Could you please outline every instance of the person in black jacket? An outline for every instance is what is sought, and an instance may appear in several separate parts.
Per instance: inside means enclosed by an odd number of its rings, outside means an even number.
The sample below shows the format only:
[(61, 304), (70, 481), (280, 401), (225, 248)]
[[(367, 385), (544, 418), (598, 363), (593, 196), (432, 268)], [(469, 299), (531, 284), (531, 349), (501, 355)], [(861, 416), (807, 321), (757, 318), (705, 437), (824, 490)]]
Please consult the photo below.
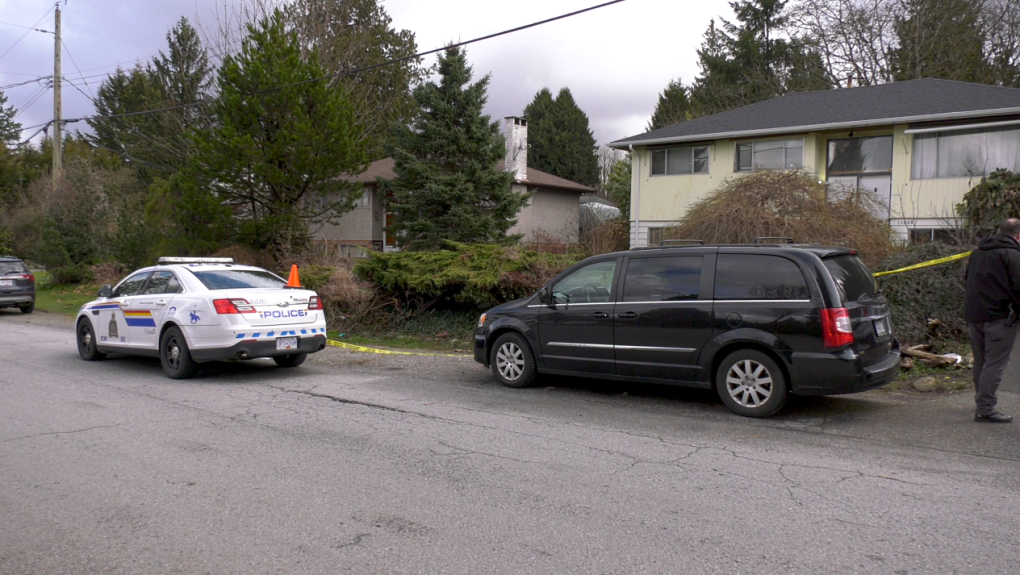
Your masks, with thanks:
[(1001, 223), (996, 234), (983, 239), (969, 257), (966, 275), (966, 289), (964, 318), (968, 325), (974, 359), (973, 372), (976, 391), (976, 409), (975, 422), (1010, 423), (1013, 417), (995, 412), (997, 389), (1011, 353), (1017, 333), (1016, 313), (1020, 308), (1020, 219), (1010, 218)]

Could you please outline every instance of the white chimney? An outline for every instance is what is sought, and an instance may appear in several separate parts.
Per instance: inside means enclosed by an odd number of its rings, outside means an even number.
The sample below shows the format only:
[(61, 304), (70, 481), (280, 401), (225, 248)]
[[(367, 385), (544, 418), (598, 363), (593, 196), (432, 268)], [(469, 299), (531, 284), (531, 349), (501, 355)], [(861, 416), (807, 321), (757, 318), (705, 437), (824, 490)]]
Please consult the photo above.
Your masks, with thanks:
[(509, 172), (513, 172), (515, 181), (523, 181), (527, 179), (527, 121), (518, 117), (504, 117), (506, 147), (505, 170)]

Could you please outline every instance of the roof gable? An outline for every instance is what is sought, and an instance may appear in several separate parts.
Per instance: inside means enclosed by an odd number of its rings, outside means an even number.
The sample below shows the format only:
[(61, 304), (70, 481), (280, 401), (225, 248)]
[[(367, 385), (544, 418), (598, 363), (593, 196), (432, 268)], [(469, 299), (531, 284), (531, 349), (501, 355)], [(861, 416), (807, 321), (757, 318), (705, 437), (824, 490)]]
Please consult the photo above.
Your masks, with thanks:
[(886, 123), (974, 117), (1020, 113), (1020, 89), (936, 79), (922, 79), (910, 81), (851, 88), (793, 93), (710, 116), (704, 117), (612, 142), (609, 146), (623, 148), (630, 144), (648, 144), (747, 136), (769, 132), (780, 133), (832, 127), (872, 125)]
[[(529, 167), (527, 167), (527, 178), (519, 183), (539, 187), (575, 191), (580, 193), (595, 192), (593, 188)], [(371, 163), (366, 171), (354, 176), (346, 176), (341, 179), (350, 182), (355, 182), (368, 184), (375, 183), (377, 179), (391, 180), (397, 177), (394, 169), (395, 161), (391, 158), (385, 158)], [(495, 167), (498, 171), (505, 171), (505, 160), (500, 160)]]

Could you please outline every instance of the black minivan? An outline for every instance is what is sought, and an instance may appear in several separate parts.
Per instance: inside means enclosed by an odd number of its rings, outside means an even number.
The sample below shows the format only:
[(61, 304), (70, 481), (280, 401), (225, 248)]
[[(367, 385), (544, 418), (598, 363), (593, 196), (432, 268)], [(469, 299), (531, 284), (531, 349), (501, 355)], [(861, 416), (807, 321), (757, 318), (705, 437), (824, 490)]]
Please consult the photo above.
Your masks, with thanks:
[(900, 366), (899, 345), (892, 332), (889, 310), (870, 273), (853, 249), (792, 244), (749, 245), (705, 245), (639, 249), (591, 257), (568, 269), (531, 297), (497, 306), (481, 316), (475, 334), (474, 357), (508, 387), (527, 387), (542, 373), (714, 388), (731, 411), (744, 416), (767, 417), (781, 409), (789, 395), (826, 395), (859, 392), (893, 382)]

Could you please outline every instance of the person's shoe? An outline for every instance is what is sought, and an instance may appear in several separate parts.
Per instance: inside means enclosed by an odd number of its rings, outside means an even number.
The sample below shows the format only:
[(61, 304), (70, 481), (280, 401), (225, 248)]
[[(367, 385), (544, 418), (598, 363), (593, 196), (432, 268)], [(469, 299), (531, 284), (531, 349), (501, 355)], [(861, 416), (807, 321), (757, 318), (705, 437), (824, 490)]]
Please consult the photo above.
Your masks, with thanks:
[(1014, 417), (995, 412), (991, 414), (987, 415), (975, 415), (974, 422), (1001, 423), (1011, 423)]

